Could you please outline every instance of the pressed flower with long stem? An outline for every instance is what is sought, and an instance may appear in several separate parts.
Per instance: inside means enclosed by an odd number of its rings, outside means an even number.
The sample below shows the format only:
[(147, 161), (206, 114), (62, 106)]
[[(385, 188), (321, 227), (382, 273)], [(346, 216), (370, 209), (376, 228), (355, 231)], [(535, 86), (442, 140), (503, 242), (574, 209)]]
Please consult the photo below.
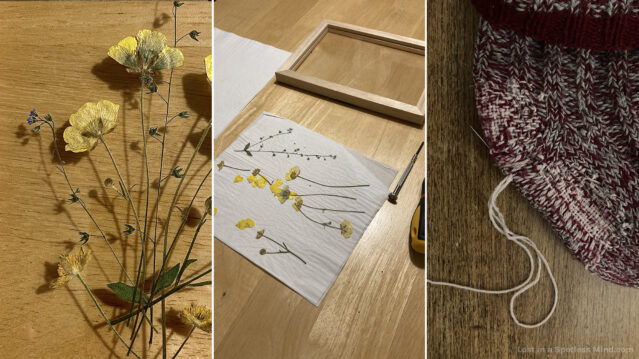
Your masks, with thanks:
[(285, 242), (280, 243), (268, 236), (264, 234), (266, 230), (262, 229), (258, 231), (257, 230), (256, 239), (264, 238), (276, 244), (281, 248), (276, 252), (270, 252), (263, 248), (259, 251), (259, 255), (282, 254), (290, 254), (294, 256), (302, 262), (302, 263), (306, 264), (308, 263), (295, 253), (291, 251), (288, 247)]
[[(186, 168), (175, 167), (169, 175), (180, 179), (170, 205), (164, 226), (163, 254), (160, 270), (156, 272), (156, 255), (159, 236), (159, 201), (164, 179), (163, 168), (168, 126), (175, 118), (189, 118), (188, 111), (182, 111), (169, 118), (173, 74), (174, 68), (183, 65), (183, 54), (177, 47), (177, 43), (188, 35), (197, 42), (200, 33), (194, 30), (177, 39), (177, 8), (185, 4), (179, 1), (173, 1), (174, 29), (174, 47), (167, 47), (165, 36), (157, 31), (140, 30), (135, 37), (131, 36), (125, 38), (109, 49), (108, 55), (126, 67), (129, 72), (139, 73), (140, 83), (140, 125), (143, 146), (145, 189), (146, 198), (143, 217), (134, 204), (131, 194), (133, 187), (126, 184), (113, 153), (109, 147), (104, 136), (116, 126), (119, 106), (107, 100), (84, 104), (70, 119), (70, 125), (64, 131), (65, 149), (74, 152), (88, 152), (100, 143), (104, 146), (117, 175), (118, 183), (109, 178), (104, 181), (104, 187), (112, 189), (120, 196), (126, 199), (135, 219), (135, 227), (126, 222), (127, 229), (119, 235), (131, 235), (137, 232), (141, 240), (141, 250), (135, 282), (127, 272), (81, 196), (80, 189), (72, 186), (58, 149), (54, 122), (49, 113), (41, 118), (34, 109), (27, 120), (29, 125), (35, 125), (32, 132), (37, 133), (43, 124), (50, 127), (53, 137), (53, 145), (59, 164), (56, 168), (63, 174), (71, 193), (69, 200), (71, 204), (79, 203), (97, 228), (100, 234), (92, 234), (88, 231), (80, 231), (81, 254), (62, 256), (58, 271), (58, 278), (49, 284), (53, 288), (63, 286), (76, 276), (81, 282), (107, 324), (131, 353), (135, 341), (144, 321), (149, 322), (151, 329), (149, 343), (157, 330), (152, 321), (154, 304), (162, 303), (162, 348), (163, 358), (167, 358), (166, 347), (167, 343), (165, 301), (167, 297), (187, 287), (210, 285), (210, 280), (196, 281), (200, 278), (211, 273), (210, 269), (181, 284), (181, 278), (187, 266), (197, 260), (190, 257), (194, 243), (212, 210), (210, 196), (205, 203), (206, 210), (195, 232), (184, 261), (169, 267), (168, 260), (179, 239), (196, 196), (210, 174), (210, 169), (197, 189), (187, 209), (183, 211), (178, 207), (176, 201), (184, 185), (184, 179), (188, 176), (195, 157), (212, 127), (212, 118), (208, 122)], [(107, 285), (118, 297), (132, 304), (129, 313), (111, 321), (107, 317), (80, 273), (90, 257), (84, 246), (94, 236), (102, 236), (121, 268), (127, 282), (111, 283)], [(154, 235), (149, 234), (150, 184), (148, 141), (147, 134), (161, 145), (160, 167), (155, 208)], [(165, 125), (162, 131), (158, 131), (158, 127), (151, 127), (144, 115), (145, 105), (144, 89), (148, 89), (150, 94), (155, 94), (166, 104)], [(146, 247), (148, 238), (153, 244), (153, 273), (149, 294), (145, 293), (145, 285), (140, 281), (146, 277), (147, 263)], [(135, 317), (130, 344), (126, 342), (113, 325)], [(171, 215), (176, 208), (185, 213), (172, 241), (168, 242)], [(171, 69), (170, 81), (155, 81), (154, 76), (156, 71)], [(166, 98), (158, 90), (162, 83), (168, 83)], [(211, 57), (205, 60), (206, 72), (210, 79)], [(150, 308), (151, 318), (146, 315)]]
[(337, 188), (347, 188), (366, 187), (370, 186), (369, 184), (353, 185), (327, 185), (307, 178), (300, 175), (301, 170), (300, 170), (299, 166), (295, 166), (290, 168), (289, 172), (284, 176), (287, 181), (291, 181), (297, 178), (299, 178), (307, 181), (324, 187)]
[(184, 340), (172, 358), (176, 358), (179, 353), (186, 343), (195, 329), (198, 328), (203, 331), (208, 333), (212, 333), (212, 311), (207, 306), (193, 304), (183, 309), (180, 315), (181, 321), (186, 324), (192, 326)]

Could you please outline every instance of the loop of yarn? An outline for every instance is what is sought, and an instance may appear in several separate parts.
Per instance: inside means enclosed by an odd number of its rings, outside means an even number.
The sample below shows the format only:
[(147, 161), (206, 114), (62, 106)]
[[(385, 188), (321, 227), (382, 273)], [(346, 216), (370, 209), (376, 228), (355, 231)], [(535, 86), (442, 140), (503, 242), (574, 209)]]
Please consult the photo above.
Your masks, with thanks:
[[(479, 293), (492, 294), (502, 294), (515, 292), (511, 298), (509, 308), (511, 317), (516, 324), (525, 328), (534, 328), (539, 327), (546, 323), (552, 316), (557, 306), (558, 300), (558, 290), (556, 282), (549, 265), (546, 259), (537, 247), (535, 243), (527, 237), (513, 233), (507, 226), (504, 218), (496, 203), (498, 197), (505, 188), (513, 181), (513, 175), (508, 175), (499, 184), (495, 189), (492, 194), (488, 205), (489, 209), (489, 215), (491, 222), (496, 229), (509, 240), (521, 247), (529, 257), (530, 267), (530, 273), (526, 280), (514, 287), (508, 289), (498, 290), (490, 290), (471, 287), (448, 282), (436, 281), (427, 279), (427, 283), (434, 285), (447, 286)], [(544, 319), (536, 323), (531, 324), (523, 323), (518, 319), (514, 311), (514, 303), (516, 298), (537, 284), (541, 276), (542, 262), (548, 274), (553, 285), (554, 299), (552, 307)], [(534, 258), (530, 248), (535, 252), (537, 259), (536, 276), (535, 274)]]

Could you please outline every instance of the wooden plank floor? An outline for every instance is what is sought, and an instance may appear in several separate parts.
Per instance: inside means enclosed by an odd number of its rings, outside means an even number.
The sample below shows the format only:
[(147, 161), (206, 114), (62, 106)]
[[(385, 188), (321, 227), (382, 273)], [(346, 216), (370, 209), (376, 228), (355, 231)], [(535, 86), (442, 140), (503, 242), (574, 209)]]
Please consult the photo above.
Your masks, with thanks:
[[(528, 259), (521, 249), (508, 241), (493, 229), (488, 217), (487, 202), (493, 190), (503, 177), (491, 161), (484, 145), (472, 132), (471, 127), (480, 128), (475, 108), (472, 72), (473, 50), (478, 20), (477, 15), (468, 0), (429, 1), (428, 5), (428, 195), (428, 275), (431, 279), (444, 280), (485, 288), (509, 288), (523, 281), (528, 274)], [(547, 348), (569, 350), (583, 348), (632, 348), (633, 353), (591, 354), (586, 357), (601, 358), (633, 358), (639, 356), (639, 291), (608, 283), (589, 273), (569, 253), (545, 221), (514, 188), (507, 188), (497, 201), (511, 230), (529, 236), (547, 258), (557, 280), (560, 294), (558, 308), (550, 321), (538, 329), (523, 329), (514, 324), (508, 313), (510, 296), (478, 294), (451, 288), (427, 286), (428, 314), (427, 351), (430, 358), (485, 358), (533, 357), (522, 353), (526, 349)], [(540, 284), (518, 299), (515, 309), (521, 321), (532, 322), (543, 318), (552, 305), (552, 288), (547, 276), (543, 275)]]
[[(214, 243), (215, 354), (216, 358), (275, 358), (422, 358), (424, 354), (424, 280), (423, 261), (412, 262), (408, 247), (409, 219), (418, 201), (423, 177), (425, 156), (422, 152), (401, 193), (398, 205), (385, 204), (364, 234), (338, 278), (320, 306), (316, 307), (219, 241)], [(420, 39), (424, 38), (424, 2), (419, 0), (342, 1), (338, 0), (282, 0), (265, 2), (260, 0), (218, 0), (214, 5), (215, 27), (292, 52), (324, 17)], [(403, 171), (424, 136), (423, 129), (277, 84), (272, 80), (215, 141), (214, 152), (217, 157), (263, 111), (268, 111), (289, 119), (352, 148), (369, 157)], [(385, 87), (387, 81), (371, 82), (374, 86)], [(380, 79), (387, 79), (388, 73), (377, 73)]]
[[(0, 118), (7, 131), (0, 131), (0, 270), (3, 279), (0, 297), (0, 358), (125, 358), (126, 351), (106, 325), (79, 281), (74, 279), (63, 288), (48, 291), (48, 281), (55, 277), (58, 255), (78, 247), (79, 231), (97, 233), (96, 229), (79, 206), (67, 203), (69, 192), (52, 156), (51, 134), (45, 130), (33, 137), (25, 120), (33, 107), (43, 114), (49, 112), (59, 128), (58, 141), (62, 141), (62, 130), (71, 115), (85, 102), (108, 99), (120, 105), (118, 124), (113, 132), (105, 136), (125, 178), (131, 184), (137, 183), (134, 201), (138, 210), (144, 207), (143, 162), (141, 144), (137, 77), (106, 56), (109, 47), (144, 28), (159, 30), (172, 39), (171, 1), (154, 2), (0, 2), (2, 49), (0, 53)], [(171, 111), (191, 111), (191, 118), (177, 120), (171, 124), (165, 167), (185, 166), (194, 149), (193, 141), (200, 136), (211, 114), (211, 94), (204, 70), (204, 57), (211, 52), (211, 4), (187, 2), (179, 11), (179, 32), (201, 31), (200, 41), (183, 40), (180, 44), (185, 57), (184, 66), (175, 70)], [(140, 247), (136, 236), (121, 236), (124, 223), (134, 223), (125, 202), (103, 188), (103, 179), (116, 176), (104, 148), (99, 146), (91, 152), (80, 154), (64, 153), (67, 171), (100, 225), (112, 240), (111, 244), (122, 259), (129, 274), (136, 270)], [(92, 237), (88, 244), (96, 256), (84, 272), (87, 283), (112, 319), (127, 311), (126, 304), (109, 294), (106, 283), (122, 280), (118, 266), (101, 237)], [(176, 310), (190, 302), (211, 303), (211, 286), (190, 289), (167, 300), (169, 328), (168, 353), (174, 354), (188, 330), (176, 320)], [(199, 182), (211, 166), (211, 145), (208, 141), (194, 163), (194, 172), (178, 202), (179, 207), (187, 205)], [(211, 227), (205, 226), (191, 256), (198, 259), (189, 270), (203, 271), (211, 266)], [(181, 353), (187, 358), (209, 358), (211, 354), (211, 335), (197, 330)], [(158, 127), (164, 120), (164, 103), (156, 96), (146, 95), (144, 104), (147, 123)], [(156, 336), (150, 349), (147, 340), (136, 340), (135, 350), (146, 358), (156, 358), (162, 341)], [(164, 218), (177, 182), (171, 178), (161, 201), (160, 221)], [(196, 202), (199, 219), (205, 198), (210, 195), (211, 187), (207, 181)], [(180, 242), (170, 263), (181, 261), (187, 246)], [(159, 159), (159, 144), (149, 139), (149, 157)], [(181, 240), (191, 238), (195, 228), (189, 224)], [(158, 160), (152, 162), (151, 175), (157, 176)], [(128, 338), (129, 331), (123, 324), (116, 326)], [(153, 188), (151, 205), (155, 205)], [(159, 91), (166, 93), (162, 84)]]

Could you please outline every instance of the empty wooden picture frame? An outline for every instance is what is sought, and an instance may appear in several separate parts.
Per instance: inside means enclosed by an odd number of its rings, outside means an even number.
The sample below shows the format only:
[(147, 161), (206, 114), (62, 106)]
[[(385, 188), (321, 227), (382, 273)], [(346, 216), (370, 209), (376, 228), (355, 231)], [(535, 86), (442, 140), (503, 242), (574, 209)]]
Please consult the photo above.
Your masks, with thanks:
[(417, 104), (410, 104), (322, 79), (296, 71), (327, 33), (332, 33), (417, 54), (423, 56), (425, 55), (425, 45), (424, 41), (330, 20), (324, 20), (302, 43), (280, 68), (276, 73), (276, 80), (280, 82), (314, 93), (380, 113), (421, 125), (424, 125), (424, 101), (425, 91), (422, 92)]

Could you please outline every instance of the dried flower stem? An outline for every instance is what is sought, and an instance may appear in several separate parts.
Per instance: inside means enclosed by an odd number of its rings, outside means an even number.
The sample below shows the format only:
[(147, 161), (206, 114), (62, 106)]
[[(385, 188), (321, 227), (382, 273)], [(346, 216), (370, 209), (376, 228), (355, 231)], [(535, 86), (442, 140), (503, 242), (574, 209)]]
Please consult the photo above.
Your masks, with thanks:
[(350, 213), (365, 213), (364, 211), (348, 210), (342, 210), (334, 209), (322, 208), (310, 206), (306, 204), (302, 204), (303, 207), (305, 207), (318, 210), (327, 211), (337, 212)]
[[(202, 134), (200, 139), (191, 157), (187, 166), (184, 171), (184, 176), (180, 180), (176, 189), (170, 206), (168, 212), (164, 230), (163, 251), (163, 267), (164, 267), (167, 260), (167, 249), (168, 235), (171, 217), (177, 200), (178, 195), (186, 177), (195, 158), (198, 153), (201, 146), (208, 134), (212, 126), (212, 118), (211, 118)], [(166, 312), (164, 300), (162, 296), (162, 317), (163, 335), (165, 335), (166, 317)], [(141, 323), (133, 332), (132, 343), (134, 342), (141, 327)], [(153, 304), (152, 300), (155, 293), (153, 292), (157, 281), (154, 281), (150, 295), (149, 301)], [(146, 310), (150, 305), (144, 306), (144, 313)], [(161, 269), (158, 273), (160, 274), (164, 271)], [(164, 289), (160, 292), (164, 294)]]
[(261, 235), (265, 238), (276, 244), (280, 247), (284, 249), (284, 251), (280, 250), (277, 252), (266, 252), (263, 254), (285, 254), (287, 253), (292, 255), (299, 259), (299, 260), (305, 264), (308, 264), (303, 259), (289, 249), (283, 241), (280, 245), (280, 243), (271, 238), (266, 235)]
[(331, 194), (298, 194), (296, 195), (302, 197), (317, 196), (321, 196), (336, 197), (348, 199), (353, 200), (358, 200), (355, 198), (346, 196)]
[(192, 249), (200, 231), (202, 226), (203, 226), (206, 221), (206, 218), (209, 212), (205, 212), (199, 222), (193, 237), (183, 261), (182, 260), (182, 265), (175, 281), (175, 285), (179, 285), (179, 282), (183, 274), (185, 269), (185, 265), (189, 259)]
[[(104, 240), (124, 274), (127, 279), (130, 283), (134, 283), (121, 262), (119, 258), (110, 244), (105, 234), (91, 213), (83, 200), (78, 196), (79, 201), (78, 202), (84, 210), (85, 212), (94, 224), (100, 233), (100, 235)], [(67, 174), (60, 154), (58, 148), (55, 132), (55, 125), (53, 121), (43, 121), (48, 125), (51, 130), (52, 134), (54, 149), (57, 157), (60, 164), (59, 168), (62, 173), (71, 192), (74, 192), (73, 186), (71, 184), (69, 178)]]
[(336, 185), (328, 185), (320, 183), (298, 175), (297, 178), (303, 179), (307, 181), (321, 186), (333, 188), (349, 188), (362, 187), (366, 187), (370, 186), (369, 184), (357, 185), (348, 185), (344, 186)]
[(341, 229), (342, 228), (333, 226), (330, 223), (332, 222), (320, 222), (313, 219), (307, 216), (304, 212), (300, 210), (299, 212), (303, 214), (306, 218), (315, 223), (322, 225), (322, 226), (336, 229), (341, 230)]
[(106, 323), (116, 335), (119, 339), (128, 349), (136, 358), (141, 359), (139, 355), (136, 354), (126, 342), (115, 328), (112, 323), (106, 316), (103, 310), (90, 290), (84, 281), (81, 275), (77, 273), (77, 277), (84, 287), (99, 311)]
[[(191, 285), (191, 283), (212, 272), (212, 269), (209, 269), (186, 282), (185, 282), (163, 294), (159, 297), (151, 300), (141, 308), (135, 309), (134, 313), (130, 313), (122, 316), (110, 322), (114, 325), (124, 321), (141, 311), (145, 312), (149, 308), (158, 303), (187, 286)], [(139, 330), (140, 326), (136, 329)], [(133, 342), (130, 344), (133, 345)]]
[(181, 350), (184, 346), (190, 337), (196, 327), (194, 326), (192, 326), (186, 337), (174, 355), (173, 358), (174, 359), (177, 357)]

